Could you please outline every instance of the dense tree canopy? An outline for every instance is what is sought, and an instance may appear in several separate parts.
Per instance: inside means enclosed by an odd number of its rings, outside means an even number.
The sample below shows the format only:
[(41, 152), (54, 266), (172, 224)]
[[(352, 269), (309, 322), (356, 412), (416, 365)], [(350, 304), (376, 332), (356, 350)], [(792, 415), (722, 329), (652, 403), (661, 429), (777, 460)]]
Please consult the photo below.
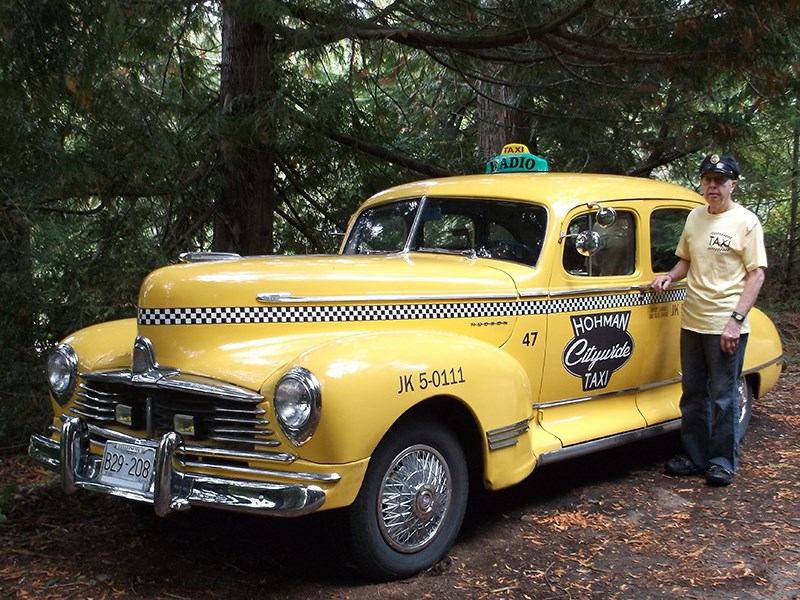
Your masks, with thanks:
[[(800, 4), (794, 1), (694, 0), (418, 0), (234, 0), (199, 2), (188, 0), (5, 0), (0, 7), (0, 289), (3, 298), (2, 337), (15, 365), (0, 379), (0, 439), (38, 411), (39, 354), (63, 334), (96, 320), (131, 314), (142, 274), (187, 250), (214, 249), (247, 253), (335, 251), (349, 215), (361, 200), (389, 184), (415, 178), (476, 171), (506, 141), (522, 141), (547, 158), (553, 168), (659, 177), (690, 185), (700, 156), (709, 150), (734, 152), (744, 168), (740, 200), (759, 211), (769, 236), (771, 299), (796, 297), (797, 218), (800, 135), (797, 62)], [(3, 406), (14, 406), (14, 418), (5, 418)]]

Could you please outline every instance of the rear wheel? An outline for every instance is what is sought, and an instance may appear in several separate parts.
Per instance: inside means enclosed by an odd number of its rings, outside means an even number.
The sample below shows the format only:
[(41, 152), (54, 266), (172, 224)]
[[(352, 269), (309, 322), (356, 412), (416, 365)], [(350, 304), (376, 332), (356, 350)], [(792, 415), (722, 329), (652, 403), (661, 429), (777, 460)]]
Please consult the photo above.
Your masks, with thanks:
[(379, 446), (371, 460), (360, 492), (354, 504), (347, 509), (343, 532), (349, 556), (359, 571), (373, 579), (388, 580), (408, 577), (433, 565), (444, 557), (455, 540), (462, 524), (468, 495), (468, 472), (464, 454), (455, 436), (445, 427), (431, 422), (403, 427), (390, 432)]
[(742, 376), (739, 381), (738, 388), (739, 414), (738, 433), (739, 439), (743, 438), (750, 422), (754, 400), (752, 386), (750, 382), (746, 377)]

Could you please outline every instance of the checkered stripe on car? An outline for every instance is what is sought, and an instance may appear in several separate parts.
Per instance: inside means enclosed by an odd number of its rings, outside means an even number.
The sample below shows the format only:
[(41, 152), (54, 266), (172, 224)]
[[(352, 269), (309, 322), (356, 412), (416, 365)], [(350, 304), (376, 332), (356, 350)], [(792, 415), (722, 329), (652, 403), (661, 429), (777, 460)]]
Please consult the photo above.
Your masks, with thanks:
[(684, 300), (686, 288), (669, 290), (664, 293), (658, 293), (633, 291), (629, 293), (624, 293), (604, 295), (585, 295), (551, 299), (546, 301), (549, 305), (547, 312), (552, 313), (594, 311), (608, 309), (622, 308), (654, 304), (660, 304)]
[(243, 307), (140, 308), (138, 312), (138, 324), (143, 325), (185, 325), (283, 323), (337, 322), (475, 318), (513, 317), (568, 312), (582, 312), (681, 301), (685, 295), (685, 290), (679, 289), (660, 294), (634, 292), (603, 295), (599, 294), (546, 299), (505, 301), (430, 303), (396, 303), (357, 305), (326, 305), (322, 306), (304, 305)]
[(391, 304), (300, 306), (234, 307), (208, 308), (139, 309), (139, 323), (143, 325), (179, 325), (249, 323), (287, 323), (369, 321), (468, 318), (482, 318), (500, 316), (513, 316), (521, 309), (517, 302), (473, 302), (469, 303)]

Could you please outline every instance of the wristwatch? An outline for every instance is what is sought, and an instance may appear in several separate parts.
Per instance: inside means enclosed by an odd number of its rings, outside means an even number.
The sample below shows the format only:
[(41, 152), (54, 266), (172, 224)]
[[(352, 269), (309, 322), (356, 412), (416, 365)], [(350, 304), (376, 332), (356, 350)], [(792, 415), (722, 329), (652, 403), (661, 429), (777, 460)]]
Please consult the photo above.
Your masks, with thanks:
[(731, 315), (731, 316), (737, 323), (741, 324), (743, 323), (745, 319), (745, 315), (742, 314), (736, 311), (733, 311)]

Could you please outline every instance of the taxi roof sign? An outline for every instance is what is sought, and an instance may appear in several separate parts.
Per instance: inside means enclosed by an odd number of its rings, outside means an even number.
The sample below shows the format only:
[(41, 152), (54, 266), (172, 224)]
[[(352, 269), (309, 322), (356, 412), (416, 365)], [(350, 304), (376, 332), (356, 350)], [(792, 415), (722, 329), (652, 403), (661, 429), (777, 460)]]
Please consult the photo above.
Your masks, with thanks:
[(531, 153), (526, 145), (518, 143), (504, 145), (501, 154), (489, 160), (486, 165), (486, 173), (533, 172), (547, 172), (549, 169), (547, 161), (543, 158)]

